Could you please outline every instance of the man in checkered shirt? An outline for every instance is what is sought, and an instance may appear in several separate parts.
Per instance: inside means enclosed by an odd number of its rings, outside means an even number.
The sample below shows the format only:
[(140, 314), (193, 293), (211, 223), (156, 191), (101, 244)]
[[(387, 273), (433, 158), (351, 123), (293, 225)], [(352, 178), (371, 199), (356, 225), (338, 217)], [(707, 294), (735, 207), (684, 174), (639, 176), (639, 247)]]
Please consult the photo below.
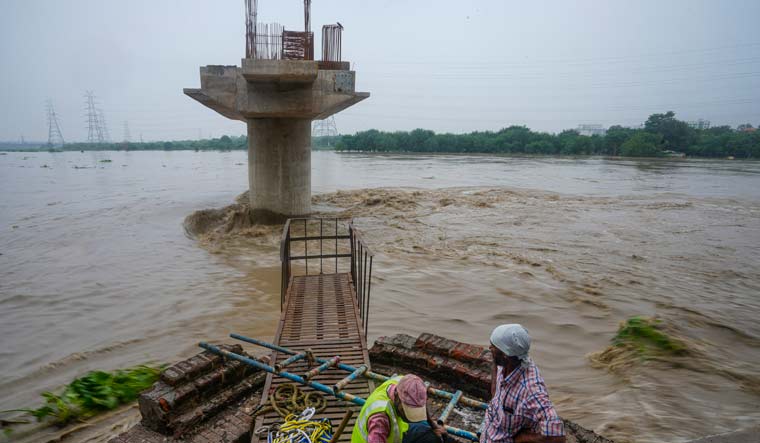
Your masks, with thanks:
[(494, 363), (492, 372), (491, 399), (486, 414), (479, 443), (565, 443), (564, 428), (563, 421), (557, 414), (550, 400), (543, 380), (536, 365), (528, 356), (530, 345), (530, 337), (527, 330), (519, 324), (509, 324), (496, 327), (491, 336), (491, 350)]

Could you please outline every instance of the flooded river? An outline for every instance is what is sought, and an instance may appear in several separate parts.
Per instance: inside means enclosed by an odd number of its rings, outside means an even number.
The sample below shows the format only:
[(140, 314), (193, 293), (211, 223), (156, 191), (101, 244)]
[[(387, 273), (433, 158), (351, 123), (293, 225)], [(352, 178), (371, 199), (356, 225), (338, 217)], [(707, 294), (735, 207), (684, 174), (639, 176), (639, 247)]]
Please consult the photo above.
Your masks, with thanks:
[[(534, 339), (533, 356), (543, 373), (560, 414), (614, 439), (646, 442), (677, 441), (745, 426), (760, 421), (760, 196), (760, 162), (680, 160), (564, 159), (486, 156), (340, 154), (316, 151), (312, 156), (315, 210), (353, 216), (376, 252), (369, 331), (371, 340), (384, 334), (430, 332), (484, 345), (494, 325), (518, 321), (528, 328)], [(180, 152), (10, 153), (0, 156), (0, 409), (35, 405), (41, 391), (52, 389), (91, 369), (110, 369), (147, 362), (169, 362), (196, 352), (198, 340), (222, 340), (230, 331), (271, 339), (279, 313), (278, 229), (265, 229), (199, 241), (187, 235), (181, 224), (186, 216), (200, 209), (226, 206), (248, 186), (246, 152)], [(691, 349), (687, 357), (628, 362), (611, 368), (596, 365), (590, 356), (607, 348), (620, 322), (635, 315), (656, 316)]]

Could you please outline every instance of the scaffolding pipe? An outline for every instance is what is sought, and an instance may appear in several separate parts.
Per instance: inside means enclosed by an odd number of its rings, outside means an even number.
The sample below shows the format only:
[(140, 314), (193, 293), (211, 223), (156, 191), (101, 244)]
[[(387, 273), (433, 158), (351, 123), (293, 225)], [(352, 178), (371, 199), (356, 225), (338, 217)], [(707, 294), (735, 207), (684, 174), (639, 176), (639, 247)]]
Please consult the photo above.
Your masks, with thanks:
[(333, 387), (333, 392), (339, 392), (347, 385), (358, 377), (364, 374), (369, 368), (365, 365), (361, 365), (354, 371), (346, 377), (336, 383)]
[[(291, 350), (280, 346), (253, 338), (240, 335), (232, 332), (229, 337), (239, 340), (267, 348), (272, 350), (290, 355), (294, 355), (298, 353)], [(459, 402), (466, 406), (483, 410), (487, 409), (488, 404), (468, 397), (462, 396)], [(444, 398), (451, 399), (453, 394), (446, 391), (433, 388), (428, 386), (428, 393), (435, 396)], [(390, 377), (370, 371), (364, 373), (365, 377), (381, 382), (387, 381)], [(354, 372), (357, 368), (343, 363), (339, 363), (336, 368), (349, 372)], [(322, 364), (329, 360), (319, 358), (315, 358), (316, 362)]]
[[(225, 350), (205, 342), (200, 342), (198, 346), (215, 354), (232, 359), (287, 379), (303, 385), (309, 386), (316, 390), (346, 401), (362, 406), (366, 403), (365, 399), (346, 392), (335, 392), (330, 388), (324, 384), (304, 379), (303, 377), (284, 371), (278, 371), (273, 367), (256, 360)], [(462, 429), (449, 426), (445, 426), (446, 431), (450, 434), (458, 436), (475, 442), (479, 441), (478, 436), (474, 433)], [(294, 353), (281, 347), (287, 354), (294, 354)], [(270, 346), (278, 347), (276, 344)]]
[(336, 356), (326, 361), (318, 367), (311, 370), (307, 372), (304, 376), (305, 380), (309, 380), (330, 368), (335, 367), (340, 361), (340, 356)]
[(447, 405), (441, 413), (437, 421), (439, 425), (443, 425), (459, 400), (462, 396), (462, 390), (457, 390), (453, 395), (451, 399)]
[(327, 394), (332, 395), (342, 400), (348, 401), (363, 407), (366, 400), (345, 392), (334, 393), (331, 388), (321, 383), (307, 380), (300, 376), (284, 371), (278, 371), (273, 367), (256, 360), (225, 350), (205, 342), (200, 342), (198, 346), (215, 354), (241, 362), (259, 369), (282, 377), (300, 384), (308, 386), (314, 389)]
[(274, 368), (279, 371), (293, 363), (294, 363), (306, 357), (308, 355), (304, 352), (296, 354), (295, 354), (283, 361), (275, 364)]

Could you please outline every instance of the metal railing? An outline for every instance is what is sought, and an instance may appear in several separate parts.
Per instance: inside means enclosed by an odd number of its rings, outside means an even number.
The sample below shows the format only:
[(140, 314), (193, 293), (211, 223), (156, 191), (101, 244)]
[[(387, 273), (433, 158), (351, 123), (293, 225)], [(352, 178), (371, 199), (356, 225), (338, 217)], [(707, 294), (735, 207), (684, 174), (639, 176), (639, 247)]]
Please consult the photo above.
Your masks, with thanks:
[[(291, 277), (298, 275), (330, 274), (334, 273), (349, 272), (356, 296), (356, 300), (366, 337), (368, 329), (368, 314), (370, 301), (373, 254), (360, 233), (351, 220), (332, 218), (293, 218), (287, 220), (283, 230), (280, 245), (281, 267), (281, 310), (284, 305)], [(345, 259), (350, 259), (348, 265)]]

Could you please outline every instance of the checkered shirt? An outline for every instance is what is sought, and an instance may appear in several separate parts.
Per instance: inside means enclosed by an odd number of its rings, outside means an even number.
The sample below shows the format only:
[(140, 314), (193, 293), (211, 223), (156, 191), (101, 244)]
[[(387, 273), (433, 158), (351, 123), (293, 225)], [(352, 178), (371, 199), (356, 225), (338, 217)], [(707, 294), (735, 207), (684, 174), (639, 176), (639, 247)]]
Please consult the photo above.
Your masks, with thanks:
[(487, 409), (483, 428), (479, 443), (513, 443), (516, 435), (522, 430), (528, 431), (545, 436), (564, 436), (564, 424), (556, 412), (548, 396), (545, 384), (535, 363), (531, 360), (527, 367), (518, 367), (504, 379), (502, 366), (497, 369), (497, 383), (495, 393)]

